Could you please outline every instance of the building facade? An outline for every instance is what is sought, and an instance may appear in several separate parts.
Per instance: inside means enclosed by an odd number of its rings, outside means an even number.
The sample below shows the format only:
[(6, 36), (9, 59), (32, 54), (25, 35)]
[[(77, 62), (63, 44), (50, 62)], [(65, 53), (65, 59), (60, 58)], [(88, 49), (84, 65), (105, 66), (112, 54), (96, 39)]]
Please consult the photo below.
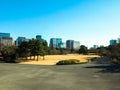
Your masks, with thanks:
[(112, 40), (114, 39), (110, 40), (110, 45), (114, 45), (117, 44), (117, 40)]
[(10, 38), (10, 33), (0, 33), (0, 43), (5, 46), (12, 46), (13, 44), (13, 40), (11, 36)]
[(71, 40), (67, 40), (66, 43), (66, 48), (69, 49), (79, 50), (80, 48), (80, 42), (78, 41)]
[(60, 45), (60, 48), (64, 48), (65, 50), (66, 46), (66, 43), (62, 42)]
[(80, 48), (80, 42), (78, 41), (73, 41), (72, 44), (72, 49), (77, 50), (81, 49)]
[(98, 48), (98, 45), (93, 45), (93, 48), (96, 49)]
[(42, 42), (43, 42), (47, 41), (43, 39), (41, 35), (36, 35), (36, 39)]
[(0, 37), (0, 43), (4, 45), (5, 46), (12, 46), (13, 44), (13, 39), (10, 37)]
[(51, 38), (50, 41), (50, 45), (48, 46), (55, 48), (60, 48), (61, 42), (62, 44), (62, 39), (60, 38)]
[(17, 46), (21, 44), (23, 41), (27, 41), (28, 40), (24, 37), (18, 37), (15, 42), (15, 46), (16, 44)]
[(120, 43), (120, 35), (118, 39), (117, 38), (117, 43)]
[(74, 40), (67, 40), (66, 43), (66, 48), (69, 49), (73, 49), (73, 44)]
[(10, 37), (10, 33), (0, 33), (0, 37)]

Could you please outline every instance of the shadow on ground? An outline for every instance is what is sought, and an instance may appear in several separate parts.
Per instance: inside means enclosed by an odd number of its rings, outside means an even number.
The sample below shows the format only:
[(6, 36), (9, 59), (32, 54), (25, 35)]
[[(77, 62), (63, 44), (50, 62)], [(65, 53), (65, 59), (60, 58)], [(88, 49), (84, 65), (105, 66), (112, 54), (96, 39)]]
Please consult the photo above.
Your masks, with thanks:
[(105, 73), (120, 73), (120, 65), (105, 65), (99, 64), (101, 65), (89, 66), (84, 68), (88, 68), (92, 69), (93, 68), (100, 69), (99, 73), (100, 72)]
[(105, 73), (120, 73), (120, 65), (116, 64), (113, 64), (110, 59), (111, 58), (104, 56), (106, 57), (95, 58), (91, 60), (91, 63), (94, 64), (94, 65), (86, 67), (84, 68), (93, 68), (100, 69), (99, 73), (100, 72)]

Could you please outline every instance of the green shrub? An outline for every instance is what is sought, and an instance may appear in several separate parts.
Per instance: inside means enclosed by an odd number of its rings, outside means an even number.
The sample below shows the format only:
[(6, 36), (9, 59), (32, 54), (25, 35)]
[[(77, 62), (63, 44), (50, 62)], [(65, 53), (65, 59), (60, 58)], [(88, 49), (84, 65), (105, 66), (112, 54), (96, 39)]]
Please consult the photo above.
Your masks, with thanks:
[(120, 64), (120, 59), (112, 59), (112, 63), (116, 64)]
[(14, 54), (12, 55), (11, 55), (4, 57), (4, 61), (8, 63), (16, 63), (16, 55)]
[(80, 61), (75, 59), (72, 59), (68, 60), (62, 60), (56, 63), (56, 65), (66, 65), (75, 64), (79, 64), (80, 62)]

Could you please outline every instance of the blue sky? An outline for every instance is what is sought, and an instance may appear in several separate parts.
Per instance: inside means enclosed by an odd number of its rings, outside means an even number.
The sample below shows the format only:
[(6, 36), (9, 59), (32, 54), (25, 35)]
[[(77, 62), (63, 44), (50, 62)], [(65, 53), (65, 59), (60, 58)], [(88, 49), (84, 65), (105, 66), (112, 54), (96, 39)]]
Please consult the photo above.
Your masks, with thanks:
[(120, 34), (120, 0), (0, 0), (0, 32), (9, 32), (14, 39), (14, 40), (19, 36), (24, 36), (28, 38), (33, 38), (37, 35), (39, 34), (40, 35), (49, 42), (50, 38), (59, 37), (57, 38), (62, 38), (64, 42), (69, 39), (80, 41), (80, 43), (85, 45), (89, 47), (93, 46), (94, 44), (101, 45), (108, 45), (110, 39), (117, 39)]

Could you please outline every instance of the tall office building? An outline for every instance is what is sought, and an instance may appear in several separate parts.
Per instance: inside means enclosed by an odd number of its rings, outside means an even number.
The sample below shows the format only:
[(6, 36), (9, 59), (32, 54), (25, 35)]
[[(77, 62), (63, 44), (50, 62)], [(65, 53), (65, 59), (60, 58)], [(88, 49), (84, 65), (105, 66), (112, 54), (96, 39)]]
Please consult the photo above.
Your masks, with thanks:
[(62, 44), (62, 39), (60, 38), (51, 38), (50, 41), (50, 47), (59, 48), (60, 48), (61, 42)]
[(10, 33), (0, 33), (0, 37), (10, 37)]
[(51, 38), (50, 41), (50, 45), (48, 46), (56, 48), (56, 39), (55, 38)]
[(80, 46), (80, 42), (78, 41), (71, 40), (67, 40), (66, 43), (66, 48), (69, 49), (79, 50)]
[(47, 41), (43, 39), (41, 35), (36, 35), (36, 39), (42, 42), (43, 42)]
[(96, 49), (98, 48), (98, 45), (93, 45), (93, 48)]
[(4, 45), (5, 46), (9, 46), (13, 45), (13, 40), (11, 36), (10, 38), (10, 33), (0, 33), (0, 43)]
[(80, 42), (78, 41), (73, 41), (72, 44), (72, 49), (77, 50), (81, 49), (80, 48)]
[(0, 43), (4, 45), (5, 46), (11, 46), (13, 43), (13, 39), (10, 37), (0, 37)]
[(69, 49), (73, 49), (73, 44), (74, 40), (67, 40), (66, 43), (66, 48)]
[(120, 35), (117, 41), (117, 43), (120, 43)]
[(117, 40), (112, 40), (114, 39), (110, 40), (110, 45), (114, 45), (117, 44)]
[(61, 44), (60, 42), (60, 48), (66, 48), (66, 43), (62, 42)]
[(16, 40), (15, 44), (18, 46), (19, 45), (24, 41), (26, 41), (28, 40), (24, 37), (18, 37)]

